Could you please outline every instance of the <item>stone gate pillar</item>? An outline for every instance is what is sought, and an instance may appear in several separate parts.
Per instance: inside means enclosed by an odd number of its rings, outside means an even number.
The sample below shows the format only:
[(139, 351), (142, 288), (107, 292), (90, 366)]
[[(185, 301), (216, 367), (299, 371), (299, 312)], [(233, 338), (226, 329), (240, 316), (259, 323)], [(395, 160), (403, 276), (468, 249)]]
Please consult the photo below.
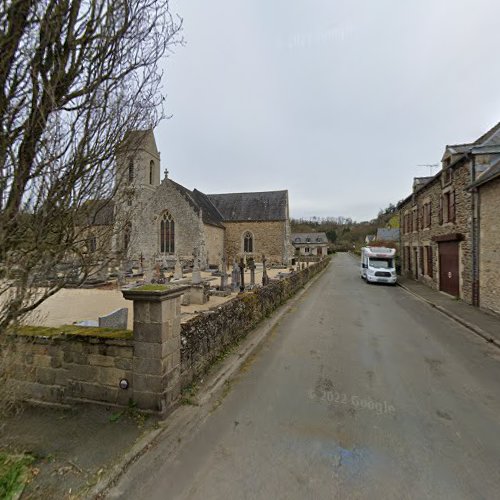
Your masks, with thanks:
[(180, 332), (181, 296), (188, 287), (180, 285), (165, 285), (164, 289), (150, 290), (148, 286), (134, 288), (122, 291), (124, 298), (128, 300), (133, 300), (134, 320), (133, 327), (134, 334), (133, 379), (130, 386), (132, 398), (139, 408), (159, 412), (164, 414), (169, 412), (174, 406), (180, 394)]

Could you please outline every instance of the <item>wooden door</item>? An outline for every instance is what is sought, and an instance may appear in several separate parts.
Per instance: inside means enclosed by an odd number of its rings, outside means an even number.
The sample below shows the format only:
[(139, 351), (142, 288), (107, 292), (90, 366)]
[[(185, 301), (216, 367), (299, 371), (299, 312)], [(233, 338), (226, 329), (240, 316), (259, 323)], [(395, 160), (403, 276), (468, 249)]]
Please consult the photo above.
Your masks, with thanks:
[(440, 290), (449, 294), (457, 297), (460, 295), (459, 274), (459, 243), (455, 241), (450, 242), (443, 242), (439, 243), (440, 284)]

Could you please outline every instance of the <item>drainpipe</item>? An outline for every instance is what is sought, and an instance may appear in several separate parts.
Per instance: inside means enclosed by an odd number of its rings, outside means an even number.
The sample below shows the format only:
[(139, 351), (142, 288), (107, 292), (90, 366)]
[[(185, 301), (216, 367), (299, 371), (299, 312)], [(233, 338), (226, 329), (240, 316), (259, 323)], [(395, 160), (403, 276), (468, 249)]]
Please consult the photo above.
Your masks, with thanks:
[[(471, 205), (472, 211), (471, 240), (472, 238), (472, 302), (474, 306), (479, 307), (480, 303), (479, 290), (479, 257), (480, 235), (480, 208), (479, 191), (477, 188), (473, 188), (471, 195), (472, 195)], [(476, 160), (474, 155), (472, 155), (471, 182), (476, 181)]]

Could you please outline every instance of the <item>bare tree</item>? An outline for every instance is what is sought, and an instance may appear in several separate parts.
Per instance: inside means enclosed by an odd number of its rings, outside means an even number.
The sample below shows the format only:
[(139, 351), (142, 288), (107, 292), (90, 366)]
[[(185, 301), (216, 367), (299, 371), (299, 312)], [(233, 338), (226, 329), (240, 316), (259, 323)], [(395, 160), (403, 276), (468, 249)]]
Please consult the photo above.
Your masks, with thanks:
[[(68, 281), (73, 267), (79, 269), (78, 278), (83, 281), (95, 264), (99, 248), (87, 249), (88, 229), (116, 197), (122, 180), (114, 170), (115, 152), (128, 130), (153, 128), (164, 115), (159, 62), (175, 44), (180, 43), (181, 19), (171, 15), (168, 0), (2, 0), (0, 12), (0, 331), (19, 319), (61, 288)], [(39, 278), (51, 273), (56, 277), (44, 288), (39, 287)], [(61, 267), (63, 262), (70, 262), (73, 266)]]

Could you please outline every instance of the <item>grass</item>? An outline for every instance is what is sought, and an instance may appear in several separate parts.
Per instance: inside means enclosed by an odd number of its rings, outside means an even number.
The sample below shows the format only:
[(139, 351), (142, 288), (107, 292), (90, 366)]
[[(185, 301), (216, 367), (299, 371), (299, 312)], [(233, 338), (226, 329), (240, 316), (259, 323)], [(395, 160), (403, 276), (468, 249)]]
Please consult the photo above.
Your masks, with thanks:
[(180, 403), (183, 405), (199, 406), (196, 396), (199, 388), (197, 381), (193, 382), (181, 391), (181, 396)]
[(20, 326), (16, 331), (17, 334), (22, 336), (41, 337), (56, 337), (61, 335), (93, 337), (117, 339), (133, 339), (133, 332), (130, 330), (124, 330), (107, 328), (89, 327), (83, 327), (75, 325), (65, 325), (58, 327), (32, 326)]
[(122, 417), (127, 416), (135, 421), (136, 425), (140, 428), (144, 427), (145, 422), (148, 416), (137, 408), (137, 403), (130, 399), (127, 408), (120, 411), (114, 412), (109, 418), (109, 423), (116, 423), (120, 421)]
[(30, 466), (34, 460), (34, 458), (28, 455), (9, 455), (4, 453), (0, 453), (0, 498), (7, 500), (13, 500), (20, 497), (27, 481), (28, 481), (29, 477)]

